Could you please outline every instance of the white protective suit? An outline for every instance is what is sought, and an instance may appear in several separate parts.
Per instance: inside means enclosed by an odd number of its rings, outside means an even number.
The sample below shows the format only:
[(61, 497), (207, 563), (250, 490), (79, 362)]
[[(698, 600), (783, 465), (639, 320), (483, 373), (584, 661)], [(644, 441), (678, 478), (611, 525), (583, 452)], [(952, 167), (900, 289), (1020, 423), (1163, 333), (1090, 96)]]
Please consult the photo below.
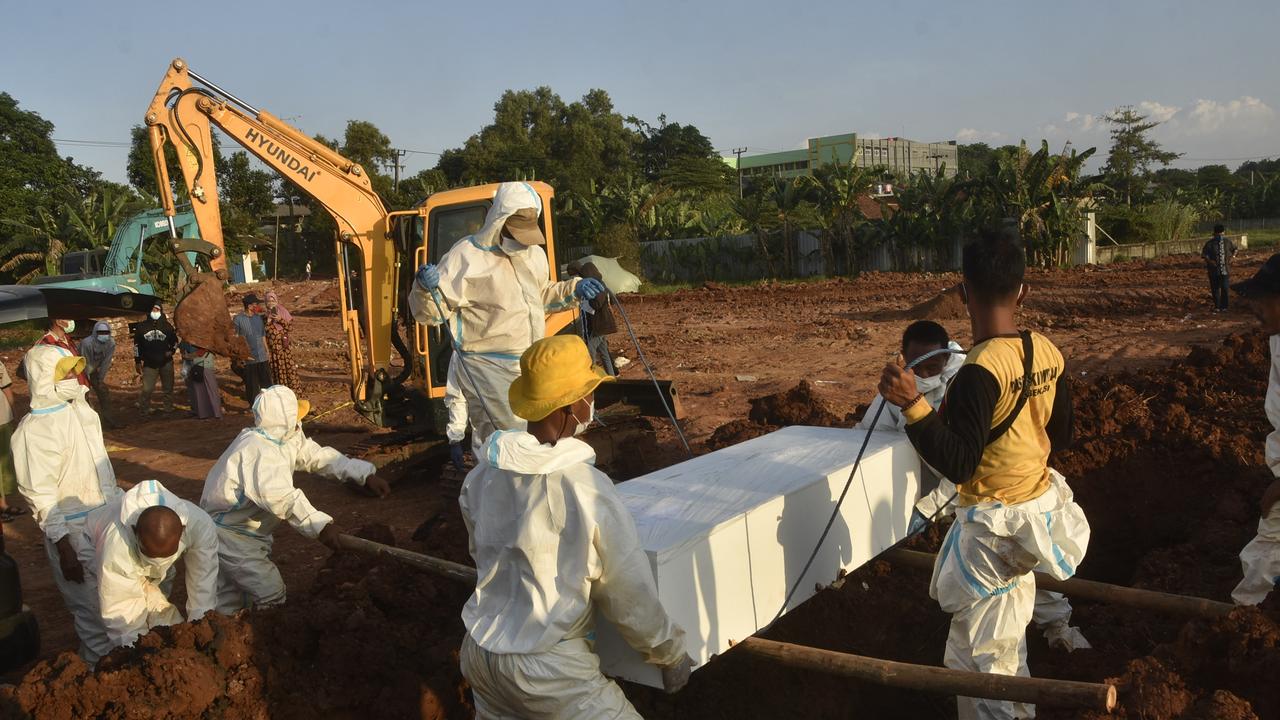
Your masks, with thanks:
[[(1034, 569), (1062, 580), (1071, 577), (1084, 556), (1090, 534), (1089, 524), (1062, 476), (1050, 468), (1051, 486), (1040, 497), (1014, 505), (988, 502), (957, 509), (956, 519), (945, 539), (933, 571), (929, 593), (952, 618), (944, 659), (946, 667), (974, 672), (1029, 676), (1026, 661), (1025, 628), (1032, 619), (1035, 600)], [(976, 718), (1034, 718), (1034, 706), (1004, 701), (957, 697), (960, 719)]]
[[(459, 443), (465, 438), (468, 422), (468, 417), (467, 401), (461, 389), (459, 375), (460, 371), (458, 354), (454, 353), (450, 358), (447, 374), (444, 402), (448, 416), (446, 428), (446, 437), (451, 444)], [(478, 453), (479, 448), (476, 437), (477, 433), (473, 435), (473, 449)]]
[(81, 530), (88, 513), (121, 495), (103, 440), (100, 418), (84, 397), (88, 389), (76, 380), (56, 381), (54, 377), (57, 361), (74, 356), (60, 346), (38, 344), (26, 353), (24, 367), (31, 395), (31, 410), (18, 425), (12, 437), (12, 450), (20, 493), (32, 508), (34, 517), (44, 535), (44, 543), (56, 583), (72, 615), (80, 644), (79, 655), (91, 665), (111, 648), (99, 611), (97, 589), (86, 566), (84, 583), (74, 583), (63, 577), (55, 544), (65, 536), (80, 558), (92, 551), (86, 547)]
[(541, 246), (525, 246), (501, 235), (507, 219), (521, 209), (534, 208), (542, 215), (542, 198), (525, 182), (509, 182), (500, 184), (481, 230), (458, 241), (441, 259), (438, 268), (441, 277), (439, 288), (430, 294), (415, 283), (409, 295), (409, 306), (416, 321), (436, 327), (446, 321), (469, 372), (459, 372), (460, 387), (467, 401), (467, 410), (479, 445), (496, 429), (523, 429), (526, 423), (512, 414), (507, 396), (509, 386), (519, 374), (519, 356), (535, 341), (545, 336), (546, 314), (571, 308), (575, 302), (573, 295), (578, 279), (552, 282), (546, 253)]
[(305, 536), (314, 540), (333, 518), (315, 508), (293, 483), (294, 471), (307, 471), (363, 485), (376, 469), (370, 462), (349, 458), (331, 447), (323, 447), (306, 437), (300, 429), (296, 396), (288, 387), (277, 385), (262, 391), (253, 404), (255, 426), (243, 429), (207, 474), (200, 505), (216, 524), (219, 541), (218, 611), (227, 615), (245, 607), (277, 605), (285, 600), (285, 586), (278, 569), (269, 559), (273, 531), (283, 519)]
[[(154, 479), (140, 483), (110, 503), (91, 512), (84, 525), (85, 544), (94, 552), (82, 560), (97, 582), (103, 624), (113, 646), (128, 646), (152, 628), (185, 622), (183, 615), (166, 597), (175, 572), (174, 565), (179, 557), (185, 558), (187, 620), (194, 621), (215, 608), (217, 596), (218, 560), (218, 537), (211, 518), (196, 505), (173, 494)], [(178, 515), (184, 529), (176, 553), (166, 558), (149, 558), (142, 553), (133, 529), (143, 511), (154, 506), (168, 507)]]
[[(1261, 603), (1280, 581), (1280, 503), (1276, 503), (1259, 521), (1257, 535), (1240, 553), (1244, 577), (1232, 593), (1232, 599), (1239, 605), (1256, 605)], [(1271, 367), (1265, 405), (1266, 414), (1274, 428), (1265, 441), (1265, 459), (1274, 476), (1280, 479), (1280, 334), (1270, 336)]]
[(495, 432), (483, 446), (478, 465), (463, 483), (459, 500), (478, 574), (477, 587), (461, 613), (467, 630), (461, 654), (462, 671), (474, 689), (477, 718), (639, 718), (616, 684), (602, 676), (592, 645), (594, 607), (615, 623), (622, 636), (649, 662), (663, 667), (676, 664), (685, 657), (684, 632), (669, 617), (659, 602), (650, 564), (639, 543), (634, 521), (621, 502), (609, 477), (594, 468), (595, 453), (588, 444), (572, 438), (561, 439), (552, 447), (521, 431)]

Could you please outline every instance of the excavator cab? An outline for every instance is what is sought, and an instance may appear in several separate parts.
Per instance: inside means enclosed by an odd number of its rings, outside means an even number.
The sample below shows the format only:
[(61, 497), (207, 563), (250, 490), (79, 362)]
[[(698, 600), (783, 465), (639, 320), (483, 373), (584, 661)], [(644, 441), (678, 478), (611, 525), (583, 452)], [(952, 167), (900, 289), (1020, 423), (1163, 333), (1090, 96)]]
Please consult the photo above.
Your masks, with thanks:
[[(419, 399), (417, 415), (428, 415), (418, 419), (435, 426), (441, 434), (446, 420), (443, 405), (448, 368), (453, 349), (445, 326), (432, 327), (415, 322), (408, 314), (407, 295), (413, 284), (416, 269), (425, 263), (438, 264), (453, 245), (481, 229), (499, 184), (481, 186), (445, 191), (432, 195), (412, 213), (391, 213), (391, 233), (400, 257), (400, 286), (403, 290), (399, 302), (401, 321), (398, 326), (412, 342), (408, 360), (411, 370), (407, 375), (413, 378), (411, 393)], [(550, 211), (554, 190), (544, 182), (529, 183), (542, 198), (544, 211), (539, 221), (548, 244), (544, 248), (548, 255), (551, 280), (558, 280), (552, 217)], [(554, 334), (575, 318), (576, 310), (565, 310), (547, 317), (547, 335)], [(430, 409), (420, 408), (423, 400), (428, 401)]]

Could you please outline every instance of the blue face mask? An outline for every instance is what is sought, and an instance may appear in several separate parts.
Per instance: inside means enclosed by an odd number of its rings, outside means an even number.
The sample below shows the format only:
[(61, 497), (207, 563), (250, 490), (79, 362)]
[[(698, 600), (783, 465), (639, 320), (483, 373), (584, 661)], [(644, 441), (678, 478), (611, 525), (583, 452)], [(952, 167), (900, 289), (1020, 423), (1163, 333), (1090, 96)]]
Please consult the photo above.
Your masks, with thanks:
[(99, 342), (105, 344), (111, 340), (111, 336), (108, 334), (96, 334), (95, 339)]

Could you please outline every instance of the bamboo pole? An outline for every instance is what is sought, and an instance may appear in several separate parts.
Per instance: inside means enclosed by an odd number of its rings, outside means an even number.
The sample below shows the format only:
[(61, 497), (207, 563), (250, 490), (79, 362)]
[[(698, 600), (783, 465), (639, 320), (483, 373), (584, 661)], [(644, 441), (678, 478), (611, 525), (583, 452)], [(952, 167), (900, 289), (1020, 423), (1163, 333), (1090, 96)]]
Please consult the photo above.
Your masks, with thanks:
[[(1035, 572), (1036, 589), (1058, 592), (1078, 599), (1108, 604), (1120, 605), (1167, 614), (1211, 618), (1224, 616), (1236, 607), (1232, 604), (1200, 598), (1122, 586), (1077, 578), (1059, 580), (1043, 573)], [(908, 550), (899, 548), (888, 551), (883, 557), (893, 562), (916, 568), (931, 570), (936, 559), (934, 554)]]
[(791, 667), (858, 679), (886, 686), (952, 695), (1003, 700), (1049, 706), (1086, 708), (1106, 712), (1114, 710), (1118, 698), (1114, 685), (970, 672), (941, 667), (895, 662), (751, 637), (734, 646), (734, 652), (744, 652)]
[(464, 565), (341, 533), (339, 543), (343, 548), (372, 555), (391, 557), (418, 569), (456, 581), (474, 586), (477, 579), (477, 573), (474, 568)]

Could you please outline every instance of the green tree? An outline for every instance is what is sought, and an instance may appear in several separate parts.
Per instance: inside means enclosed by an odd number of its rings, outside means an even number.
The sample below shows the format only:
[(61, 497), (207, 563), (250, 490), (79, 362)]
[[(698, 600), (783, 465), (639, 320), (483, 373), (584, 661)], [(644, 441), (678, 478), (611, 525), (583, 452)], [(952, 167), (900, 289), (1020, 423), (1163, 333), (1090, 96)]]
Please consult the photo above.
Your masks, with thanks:
[[(853, 246), (856, 227), (867, 220), (861, 203), (868, 201), (870, 191), (878, 179), (878, 172), (849, 163), (835, 163), (818, 167), (810, 177), (803, 179), (809, 186), (809, 197), (815, 206), (820, 229), (824, 261), (828, 271), (834, 273), (840, 268), (845, 272), (851, 272), (857, 254)], [(841, 259), (837, 259), (836, 247), (841, 248)]]
[(1167, 166), (1182, 154), (1164, 150), (1160, 144), (1149, 137), (1149, 132), (1161, 124), (1141, 114), (1132, 106), (1122, 106), (1106, 116), (1106, 120), (1112, 127), (1110, 133), (1112, 145), (1104, 172), (1107, 184), (1115, 190), (1124, 200), (1126, 205), (1132, 206), (1134, 195), (1141, 193), (1152, 167), (1156, 165)]

